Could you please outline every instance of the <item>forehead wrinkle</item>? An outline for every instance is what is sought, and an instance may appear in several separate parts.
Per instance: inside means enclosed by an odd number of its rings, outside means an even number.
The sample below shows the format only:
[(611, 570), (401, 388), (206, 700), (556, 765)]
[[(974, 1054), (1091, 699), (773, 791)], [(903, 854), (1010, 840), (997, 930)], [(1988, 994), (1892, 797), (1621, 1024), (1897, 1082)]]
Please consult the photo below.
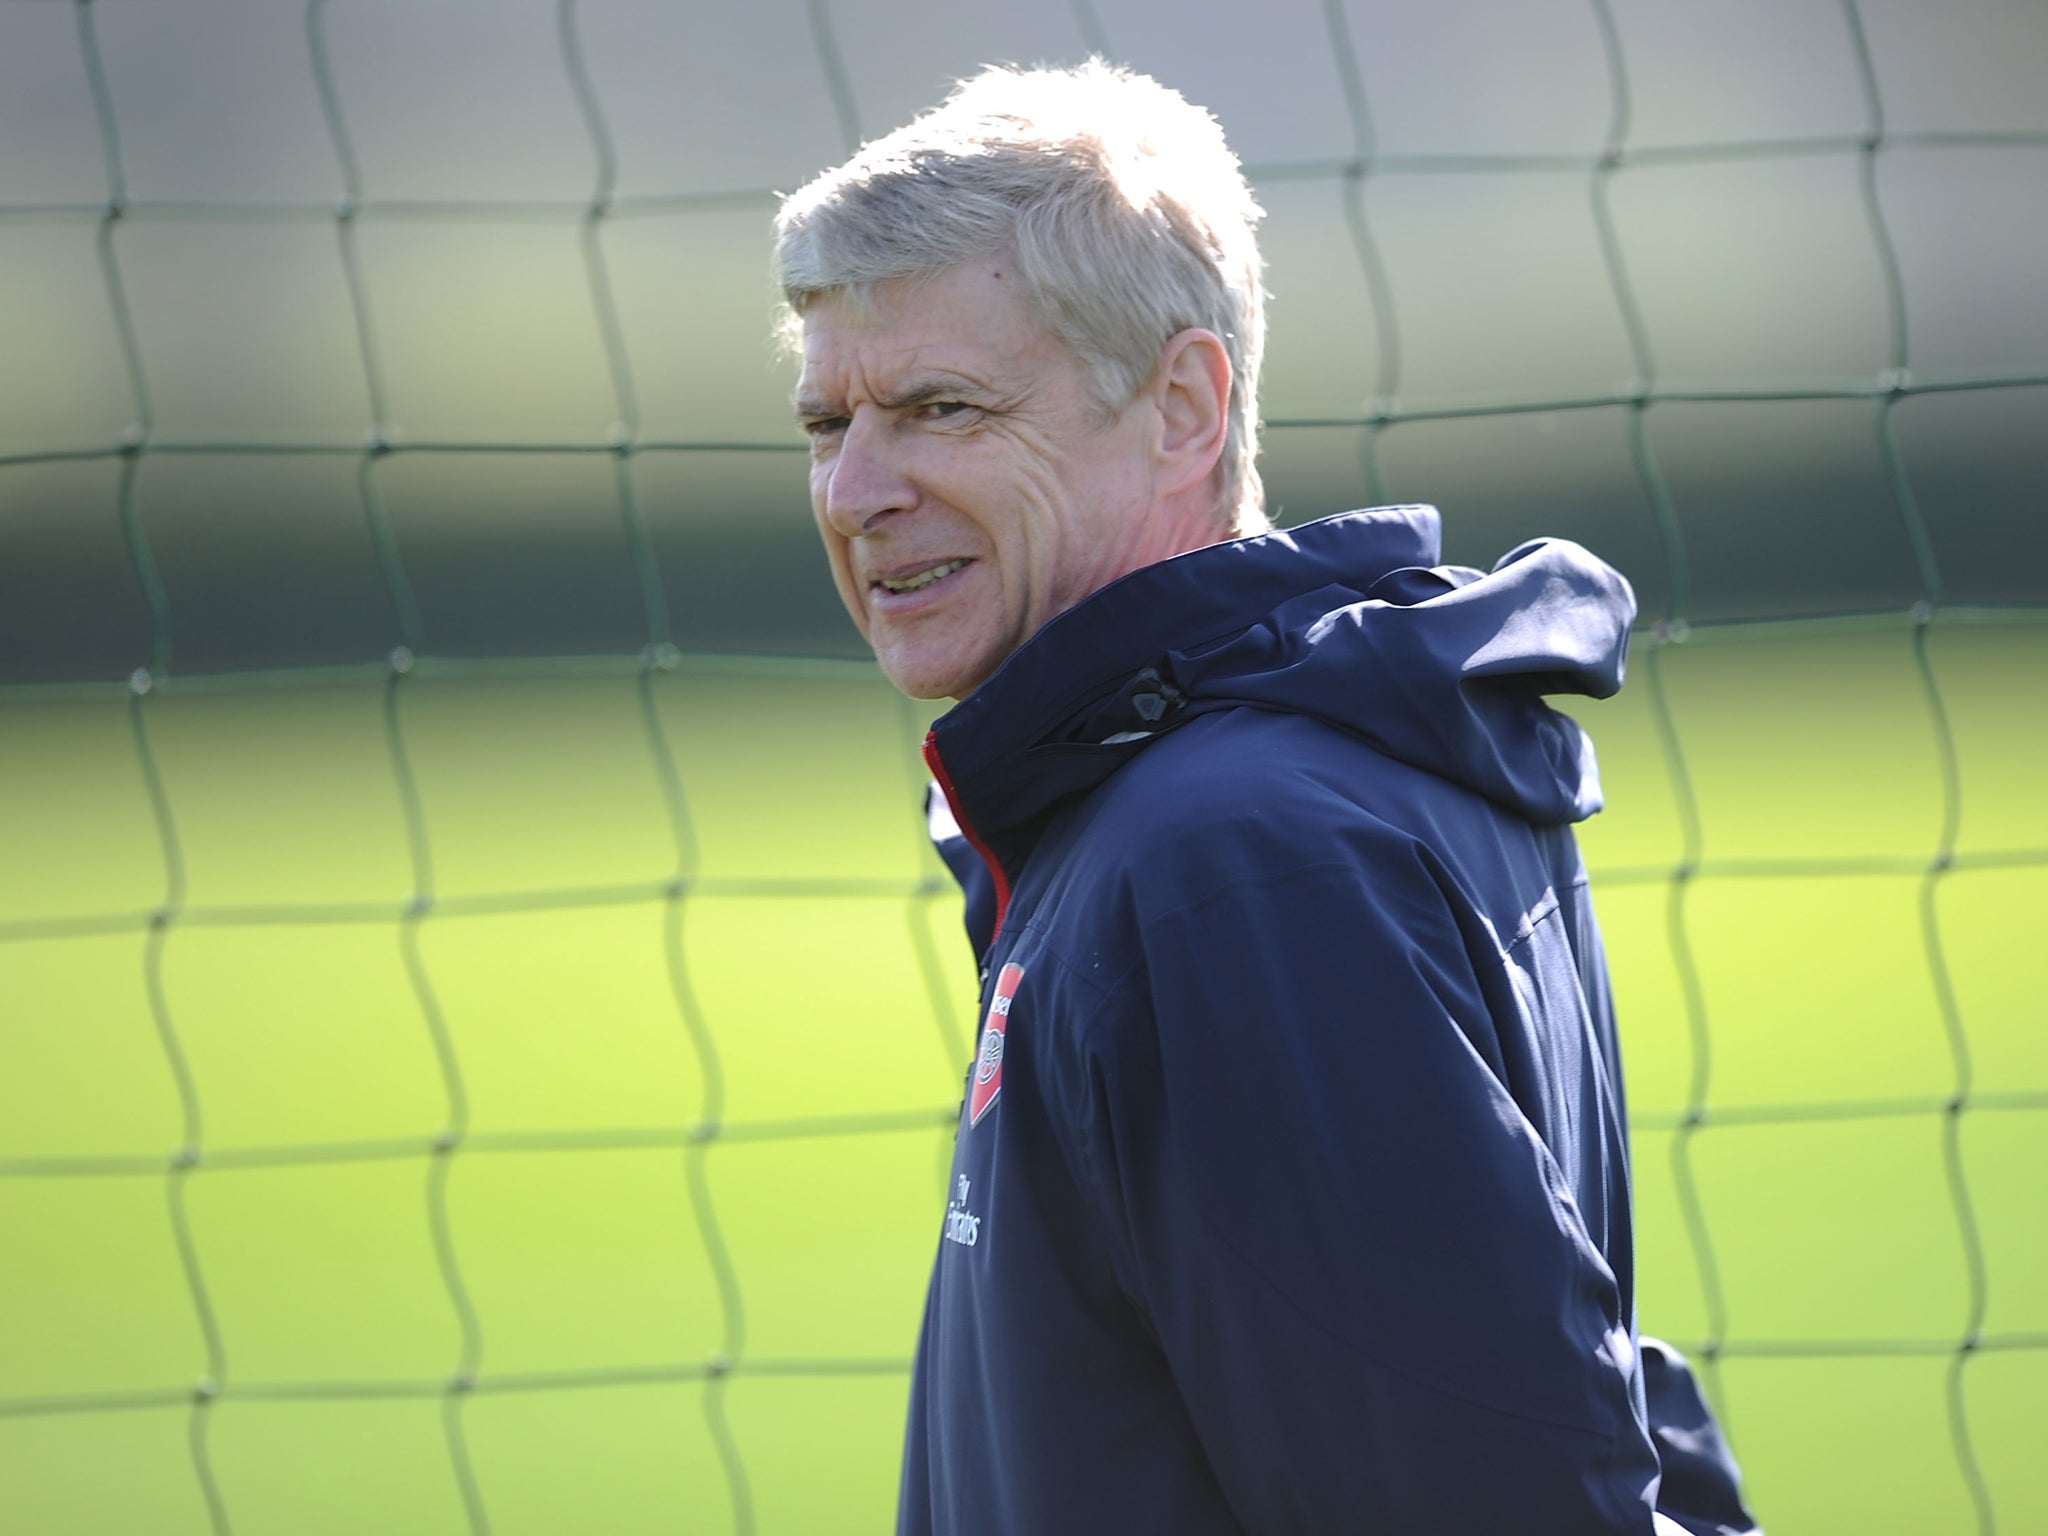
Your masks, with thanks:
[(1012, 407), (1036, 392), (1035, 386), (1063, 361), (1079, 359), (1031, 318), (1014, 312), (1007, 293), (975, 309), (970, 317), (936, 317), (905, 309), (902, 293), (886, 295), (866, 316), (850, 316), (837, 304), (817, 305), (805, 314), (804, 365), (796, 393), (799, 415), (809, 419), (846, 415), (856, 399), (893, 411), (948, 398), (985, 406)]
[[(867, 399), (884, 410), (904, 410), (939, 400), (959, 399), (972, 403), (988, 402), (1000, 398), (1000, 392), (984, 382), (944, 369), (921, 370), (908, 382), (897, 388), (882, 388), (871, 391)], [(794, 404), (799, 416), (818, 416), (844, 413), (843, 397), (838, 393), (799, 393)]]
[[(802, 311), (802, 351), (804, 364), (850, 365), (871, 372), (898, 370), (906, 375), (947, 372), (947, 362), (979, 372), (1022, 364), (1055, 337), (1016, 284), (978, 270), (991, 261), (963, 263), (915, 278), (892, 279), (876, 285), (865, 305), (852, 305), (844, 294), (821, 295)], [(940, 356), (920, 366), (934, 352)]]
[(874, 398), (877, 404), (890, 409), (909, 408), (943, 399), (960, 398), (977, 401), (993, 398), (997, 392), (984, 382), (944, 370), (938, 370), (919, 378), (899, 390), (878, 392)]

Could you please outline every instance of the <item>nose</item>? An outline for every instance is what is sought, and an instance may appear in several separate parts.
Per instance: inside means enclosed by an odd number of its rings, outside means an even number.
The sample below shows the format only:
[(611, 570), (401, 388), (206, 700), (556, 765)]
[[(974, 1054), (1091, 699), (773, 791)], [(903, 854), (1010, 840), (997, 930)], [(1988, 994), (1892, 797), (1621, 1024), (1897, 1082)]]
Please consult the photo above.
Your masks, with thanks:
[(841, 536), (852, 538), (873, 532), (887, 515), (912, 508), (918, 492), (904, 470), (890, 420), (884, 413), (864, 407), (857, 408), (830, 457), (820, 466), (823, 477), (822, 502), (825, 519)]

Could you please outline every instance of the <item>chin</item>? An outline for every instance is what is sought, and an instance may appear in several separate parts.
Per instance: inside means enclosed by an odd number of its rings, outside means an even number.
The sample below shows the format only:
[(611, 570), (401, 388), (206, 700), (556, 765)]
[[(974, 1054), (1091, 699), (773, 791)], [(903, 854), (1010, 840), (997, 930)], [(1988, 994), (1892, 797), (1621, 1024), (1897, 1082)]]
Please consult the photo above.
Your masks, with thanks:
[(958, 655), (938, 656), (893, 654), (884, 652), (877, 657), (881, 669), (898, 691), (913, 699), (929, 701), (954, 700), (964, 697), (987, 678), (994, 668), (963, 665)]
[(958, 700), (971, 690), (972, 684), (956, 681), (946, 676), (921, 673), (902, 673), (883, 666), (884, 673), (899, 692), (914, 700), (935, 702)]

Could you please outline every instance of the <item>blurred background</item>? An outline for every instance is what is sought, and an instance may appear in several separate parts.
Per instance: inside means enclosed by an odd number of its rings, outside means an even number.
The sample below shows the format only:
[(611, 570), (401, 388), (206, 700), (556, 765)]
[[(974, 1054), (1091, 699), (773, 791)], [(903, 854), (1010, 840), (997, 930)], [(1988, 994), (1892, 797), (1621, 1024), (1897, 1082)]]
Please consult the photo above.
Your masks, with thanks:
[(922, 842), (921, 707), (897, 699), (864, 660), (814, 547), (764, 254), (776, 199), (988, 61), (1127, 60), (1217, 112), (1259, 191), (1272, 296), (1263, 474), (1282, 523), (1387, 500), (1438, 503), (1452, 559), (1482, 564), (1535, 533), (1578, 537), (1626, 571), (1643, 605), (1630, 688), (1581, 712), (1600, 746), (1610, 805), (1584, 832), (1622, 1007), (1636, 1145), (1642, 1324), (1695, 1356), (1777, 1534), (2048, 1530), (2038, 1433), (2048, 1395), (2048, 993), (2033, 962), (2048, 897), (2048, 575), (2048, 13), (2031, 0), (1455, 0), (1103, 0), (922, 9), (891, 0), (0, 0), (0, 1528), (30, 1532), (841, 1532), (888, 1527), (913, 1337), (974, 1021), (974, 979), (948, 882)]

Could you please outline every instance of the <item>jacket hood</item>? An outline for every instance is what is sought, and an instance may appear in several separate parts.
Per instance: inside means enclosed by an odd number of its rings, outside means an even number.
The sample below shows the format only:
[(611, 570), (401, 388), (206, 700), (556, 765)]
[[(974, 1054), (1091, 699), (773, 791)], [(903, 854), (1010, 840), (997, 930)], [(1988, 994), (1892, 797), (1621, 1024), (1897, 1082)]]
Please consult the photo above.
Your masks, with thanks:
[(1201, 548), (1128, 574), (1047, 623), (984, 684), (934, 725), (926, 753), (964, 829), (1006, 866), (1022, 860), (1043, 821), (1068, 798), (1088, 792), (1161, 734), (1214, 709), (1245, 707), (1308, 715), (1362, 739), (1387, 755), (1461, 784), (1539, 825), (1581, 821), (1602, 806), (1593, 746), (1575, 722), (1541, 702), (1545, 694), (1613, 695), (1621, 685), (1635, 598), (1625, 578), (1574, 542), (1542, 538), (1515, 547), (1488, 572), (1440, 564), (1440, 519), (1432, 506), (1401, 506), (1345, 513), (1294, 528)]

